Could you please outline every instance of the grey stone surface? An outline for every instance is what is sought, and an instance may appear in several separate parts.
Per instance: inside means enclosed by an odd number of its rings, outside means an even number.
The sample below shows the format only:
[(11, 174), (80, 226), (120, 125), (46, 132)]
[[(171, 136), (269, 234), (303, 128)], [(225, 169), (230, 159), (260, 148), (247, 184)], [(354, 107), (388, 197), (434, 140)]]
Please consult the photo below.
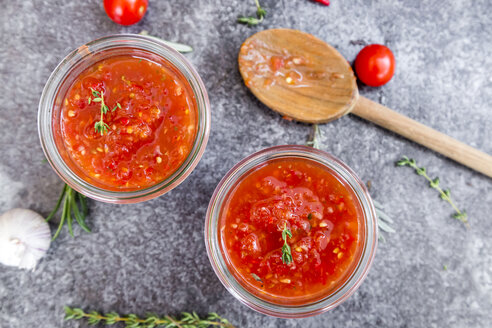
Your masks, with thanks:
[[(239, 327), (489, 327), (492, 320), (492, 180), (360, 119), (350, 115), (323, 126), (322, 147), (350, 165), (364, 181), (372, 180), (371, 193), (395, 220), (396, 234), (386, 235), (387, 243), (381, 243), (369, 275), (361, 287), (348, 301), (329, 313), (301, 320), (281, 320), (261, 315), (240, 304), (222, 286), (214, 274), (207, 258), (202, 235), (206, 208), (215, 186), (228, 169), (243, 157), (268, 146), (304, 143), (310, 131), (309, 125), (285, 121), (257, 101), (243, 85), (237, 69), (236, 56), (242, 40), (258, 30), (275, 27), (298, 28), (330, 42), (351, 62), (361, 47), (359, 43), (384, 43), (392, 49), (397, 59), (396, 75), (388, 85), (380, 88), (362, 87), (360, 93), (492, 155), (492, 35), (492, 2), (455, 0), (406, 1), (400, 0), (334, 0), (329, 8), (304, 0), (262, 0), (268, 12), (267, 20), (260, 27), (250, 28), (235, 23), (236, 15), (255, 12), (253, 1), (210, 0), (150, 1), (149, 11), (143, 21), (132, 27), (120, 27), (107, 19), (100, 0), (82, 1), (0, 0), (0, 74), (2, 85), (0, 96), (0, 213), (14, 207), (26, 207), (46, 215), (55, 203), (63, 184), (50, 168), (44, 163), (36, 126), (37, 105), (44, 83), (58, 62), (72, 49), (86, 42), (107, 34), (146, 30), (159, 37), (192, 45), (196, 50), (187, 56), (199, 71), (208, 89), (212, 107), (212, 129), (208, 147), (198, 167), (182, 185), (162, 197), (142, 204), (122, 206), (91, 202), (89, 223), (94, 233), (86, 234), (76, 227), (74, 240), (64, 230), (34, 273), (0, 266), (0, 328), (38, 327), (87, 327), (83, 322), (63, 322), (63, 305), (69, 305), (104, 311), (175, 313), (193, 310), (202, 313), (218, 311)], [(402, 154), (414, 157), (451, 189), (458, 204), (469, 212), (471, 230), (450, 218), (453, 210), (409, 168), (395, 168), (394, 163)]]

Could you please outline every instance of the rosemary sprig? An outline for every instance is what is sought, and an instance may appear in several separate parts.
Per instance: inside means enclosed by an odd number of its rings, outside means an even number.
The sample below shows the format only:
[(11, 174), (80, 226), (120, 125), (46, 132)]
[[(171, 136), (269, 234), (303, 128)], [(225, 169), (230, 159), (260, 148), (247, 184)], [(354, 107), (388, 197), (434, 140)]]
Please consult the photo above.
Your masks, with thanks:
[[(105, 123), (103, 118), (105, 114), (109, 111), (109, 107), (105, 104), (104, 97), (104, 92), (102, 91), (100, 92), (95, 90), (91, 88), (92, 96), (95, 98), (89, 98), (88, 101), (89, 105), (92, 102), (99, 102), (101, 105), (100, 112), (101, 110), (101, 116), (99, 121), (95, 123), (94, 127), (96, 132), (100, 133), (102, 135), (109, 130), (109, 124)], [(117, 107), (121, 109), (121, 106), (118, 102), (111, 111), (115, 111)]]
[(449, 188), (444, 190), (439, 185), (440, 181), (438, 177), (432, 179), (428, 176), (425, 167), (419, 167), (414, 159), (410, 159), (406, 156), (403, 156), (400, 160), (396, 162), (396, 166), (408, 166), (413, 168), (417, 174), (422, 176), (429, 182), (429, 186), (439, 192), (441, 198), (449, 203), (453, 208), (456, 212), (452, 217), (458, 220), (465, 224), (465, 226), (469, 227), (466, 211), (461, 211), (454, 203), (451, 198), (450, 192)]
[(239, 17), (237, 21), (242, 24), (246, 24), (249, 26), (253, 26), (257, 25), (263, 21), (265, 16), (266, 16), (266, 10), (264, 10), (261, 6), (259, 2), (259, 0), (255, 0), (255, 3), (257, 8), (256, 15), (258, 17), (248, 16), (243, 16)]
[(312, 134), (310, 138), (311, 139), (306, 142), (306, 145), (312, 147), (316, 149), (320, 149), (320, 141), (322, 134), (320, 129), (319, 128), (318, 124), (313, 124), (313, 130)]
[[(59, 209), (63, 201), (62, 215), (57, 230), (52, 238), (52, 242), (58, 237), (65, 222), (67, 223), (68, 229), (71, 236), (74, 237), (72, 226), (73, 219), (87, 232), (92, 232), (86, 224), (85, 220), (88, 211), (85, 196), (77, 192), (67, 185), (65, 185), (59, 198), (53, 210), (46, 219), (47, 223), (50, 221)], [(81, 207), (81, 211), (79, 208), (79, 203)]]
[(134, 314), (123, 316), (115, 312), (112, 312), (104, 314), (94, 311), (88, 312), (88, 313), (79, 308), (72, 308), (65, 305), (65, 320), (79, 320), (85, 318), (91, 326), (100, 323), (108, 325), (112, 325), (116, 323), (124, 323), (126, 328), (152, 328), (156, 327), (175, 328), (203, 328), (212, 327), (235, 328), (227, 319), (221, 317), (215, 313), (209, 313), (207, 317), (202, 319), (194, 312), (190, 313), (186, 312), (181, 313), (181, 317), (177, 318), (172, 316), (158, 316), (154, 314), (149, 314), (144, 318), (140, 318)]
[(282, 259), (283, 263), (289, 265), (293, 260), (291, 252), (291, 249), (287, 242), (287, 237), (292, 238), (292, 234), (290, 230), (289, 228), (288, 230), (286, 223), (284, 223), (284, 228), (282, 232), (282, 239), (284, 240), (284, 244), (282, 247)]

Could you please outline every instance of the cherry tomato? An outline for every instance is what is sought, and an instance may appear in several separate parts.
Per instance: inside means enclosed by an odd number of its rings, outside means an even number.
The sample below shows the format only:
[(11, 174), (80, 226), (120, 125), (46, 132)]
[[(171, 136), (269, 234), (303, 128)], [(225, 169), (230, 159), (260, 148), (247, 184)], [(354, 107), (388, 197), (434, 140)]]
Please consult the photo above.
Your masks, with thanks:
[(130, 25), (134, 24), (138, 22), (142, 19), (146, 12), (148, 4), (148, 0), (104, 0), (104, 7), (107, 14), (111, 19), (115, 22), (122, 25)]
[(355, 61), (355, 70), (358, 77), (361, 81), (367, 85), (375, 87), (384, 85), (393, 78), (395, 67), (395, 59), (393, 54), (389, 48), (383, 45), (375, 44), (364, 47), (358, 54)]

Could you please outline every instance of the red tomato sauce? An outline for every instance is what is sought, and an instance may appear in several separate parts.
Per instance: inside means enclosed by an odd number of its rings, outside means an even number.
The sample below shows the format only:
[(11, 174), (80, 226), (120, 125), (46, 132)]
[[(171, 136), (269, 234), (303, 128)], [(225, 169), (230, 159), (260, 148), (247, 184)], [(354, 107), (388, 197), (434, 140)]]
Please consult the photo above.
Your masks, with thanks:
[[(300, 304), (324, 297), (342, 284), (354, 269), (361, 254), (363, 228), (360, 220), (362, 213), (361, 207), (352, 191), (338, 180), (328, 169), (310, 160), (304, 159), (278, 159), (269, 162), (246, 175), (229, 195), (222, 210), (219, 227), (222, 251), (230, 270), (243, 287), (262, 298), (275, 303), (290, 304)], [(282, 261), (283, 231), (285, 226), (291, 231), (292, 237), (286, 239), (291, 250), (293, 262), (286, 264)]]
[[(159, 62), (130, 56), (119, 56), (103, 60), (84, 70), (74, 81), (68, 89), (61, 110), (59, 135), (70, 159), (69, 166), (74, 166), (85, 175), (84, 179), (110, 190), (136, 190), (152, 186), (167, 178), (179, 168), (192, 150), (197, 127), (197, 114), (195, 98), (189, 84), (177, 69), (166, 61)], [(102, 93), (104, 101), (110, 110), (102, 116), (108, 130), (101, 133), (95, 130), (95, 125), (101, 118), (101, 101), (97, 102), (92, 90)]]

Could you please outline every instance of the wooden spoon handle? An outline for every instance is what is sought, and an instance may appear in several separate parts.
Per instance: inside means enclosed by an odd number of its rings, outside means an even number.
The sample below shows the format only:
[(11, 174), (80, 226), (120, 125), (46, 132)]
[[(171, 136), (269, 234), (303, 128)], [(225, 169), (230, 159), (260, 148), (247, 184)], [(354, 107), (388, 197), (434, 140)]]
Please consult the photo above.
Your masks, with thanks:
[(487, 176), (492, 178), (492, 156), (480, 151), (426, 126), (364, 97), (360, 97), (351, 113), (368, 120), (383, 127), (446, 156)]

